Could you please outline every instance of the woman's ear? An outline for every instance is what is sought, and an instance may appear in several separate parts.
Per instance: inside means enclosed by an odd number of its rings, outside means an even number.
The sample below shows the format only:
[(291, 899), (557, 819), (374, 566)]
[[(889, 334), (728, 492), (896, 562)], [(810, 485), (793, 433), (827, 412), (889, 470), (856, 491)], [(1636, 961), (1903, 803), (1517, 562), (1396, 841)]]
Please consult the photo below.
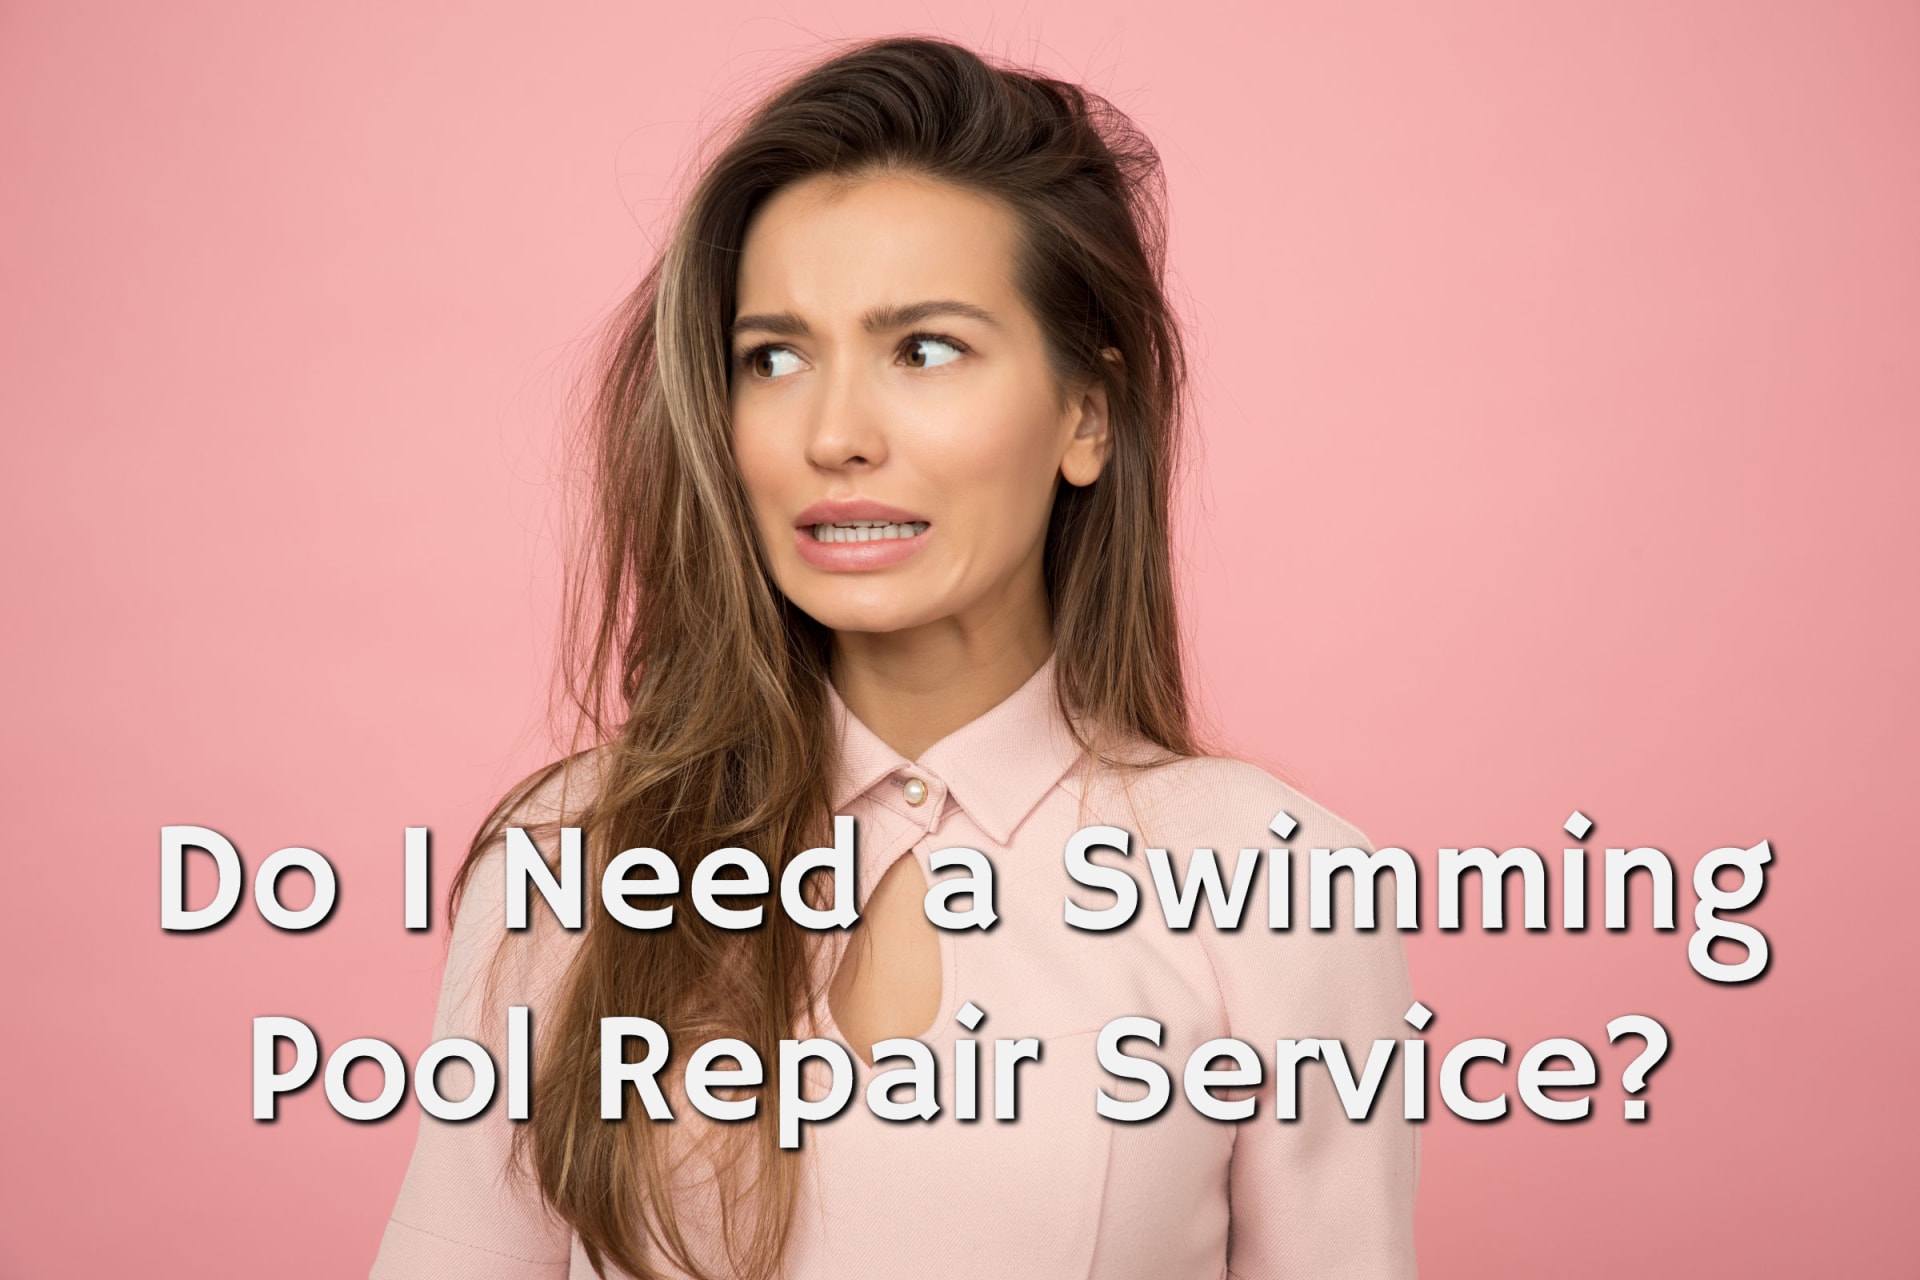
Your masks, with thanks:
[[(1108, 379), (1095, 378), (1083, 389), (1076, 402), (1077, 421), (1060, 468), (1062, 477), (1071, 485), (1084, 488), (1097, 480), (1111, 454), (1112, 443), (1109, 410)], [(1101, 354), (1118, 376), (1119, 354), (1114, 348), (1104, 348)]]

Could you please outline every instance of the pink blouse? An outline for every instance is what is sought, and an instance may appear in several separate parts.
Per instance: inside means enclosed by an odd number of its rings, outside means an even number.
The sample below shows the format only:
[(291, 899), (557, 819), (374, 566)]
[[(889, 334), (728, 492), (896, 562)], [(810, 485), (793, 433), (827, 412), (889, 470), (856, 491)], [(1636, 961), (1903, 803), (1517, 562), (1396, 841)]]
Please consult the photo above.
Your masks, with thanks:
[[(861, 904), (896, 857), (913, 856), (930, 882), (962, 872), (930, 870), (929, 855), (956, 845), (984, 852), (994, 868), (998, 922), (990, 929), (939, 933), (944, 982), (939, 1015), (920, 1039), (938, 1062), (940, 1112), (929, 1121), (881, 1121), (864, 1105), (869, 1080), (903, 1061), (854, 1062), (853, 1100), (834, 1120), (805, 1126), (803, 1190), (784, 1272), (794, 1278), (931, 1277), (1398, 1277), (1414, 1275), (1413, 1215), (1418, 1166), (1417, 1128), (1403, 1120), (1398, 1051), (1366, 1120), (1350, 1120), (1322, 1062), (1298, 1064), (1298, 1119), (1276, 1118), (1275, 1040), (1342, 1039), (1357, 1078), (1373, 1041), (1418, 1035), (1402, 1020), (1412, 1002), (1398, 931), (1352, 929), (1349, 887), (1337, 901), (1333, 930), (1309, 930), (1303, 873), (1311, 848), (1369, 847), (1360, 832), (1284, 783), (1245, 762), (1203, 757), (1132, 773), (1092, 772), (1055, 708), (1051, 660), (1014, 695), (911, 761), (901, 758), (834, 699), (841, 749), (834, 812), (855, 816)], [(418, 1141), (372, 1274), (378, 1280), (460, 1277), (592, 1277), (583, 1249), (507, 1161), (505, 1082), (481, 1117), (456, 1124), (421, 1114)], [(567, 935), (549, 932), (537, 955), (510, 962), (491, 1005), (483, 999), (485, 968), (503, 936), (504, 849), (497, 847), (476, 870), (456, 922), (434, 1034), (487, 1043), (503, 1068), (504, 1004), (540, 1005), (565, 965)], [(1203, 895), (1188, 929), (1168, 928), (1145, 850), (1165, 847), (1183, 880), (1193, 849), (1215, 849), (1227, 885), (1242, 848), (1292, 849), (1293, 927), (1268, 927), (1268, 862), (1262, 861), (1238, 929), (1216, 929)], [(1070, 880), (1063, 855), (1076, 831), (1099, 824), (1131, 832), (1132, 856), (1096, 852), (1093, 862), (1124, 868), (1142, 890), (1133, 922), (1108, 933), (1077, 930), (1063, 919), (1067, 899), (1097, 911), (1115, 897)], [(1183, 1069), (1194, 1048), (1223, 1036), (1252, 1045), (1264, 1067), (1251, 1119), (1224, 1122), (1200, 1115), (1183, 1092)], [(1139, 1099), (1145, 1087), (1104, 1072), (1095, 1053), (1102, 1026), (1121, 1016), (1148, 1016), (1164, 1026), (1160, 1047), (1129, 1039), (1123, 1051), (1164, 1065), (1172, 1096), (1155, 1119), (1122, 1123), (1096, 1113), (1096, 1093)], [(994, 1040), (1038, 1038), (1042, 1057), (1019, 1064), (1017, 1119), (994, 1118)], [(979, 1119), (953, 1118), (955, 1039), (978, 1040)], [(830, 973), (848, 935), (822, 933), (821, 962)], [(807, 1033), (838, 1038), (823, 1000)], [(776, 1065), (768, 1061), (759, 1105), (774, 1106)], [(1268, 826), (1281, 811), (1299, 824), (1284, 842)], [(986, 1016), (971, 1032), (955, 1020), (969, 1003)], [(461, 1097), (454, 1063), (441, 1073), (445, 1096)], [(682, 1102), (674, 1125), (712, 1124)], [(630, 1089), (628, 1123), (650, 1123)], [(676, 1064), (696, 1046), (674, 1046)]]

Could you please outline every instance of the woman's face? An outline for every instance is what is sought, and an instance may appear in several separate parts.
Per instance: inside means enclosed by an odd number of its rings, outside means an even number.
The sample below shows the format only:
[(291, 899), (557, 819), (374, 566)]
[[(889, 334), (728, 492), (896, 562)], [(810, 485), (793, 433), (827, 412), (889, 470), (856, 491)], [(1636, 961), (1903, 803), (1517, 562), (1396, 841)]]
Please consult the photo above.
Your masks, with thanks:
[(777, 586), (802, 610), (836, 632), (890, 632), (944, 625), (972, 632), (1046, 624), (1042, 551), (1057, 478), (1082, 486), (1096, 480), (1106, 455), (1106, 400), (1099, 387), (1061, 388), (1053, 373), (1041, 329), (1014, 282), (1017, 227), (1013, 215), (992, 199), (926, 177), (889, 175), (855, 179), (819, 176), (786, 187), (766, 202), (749, 226), (739, 267), (730, 396), (734, 455)]

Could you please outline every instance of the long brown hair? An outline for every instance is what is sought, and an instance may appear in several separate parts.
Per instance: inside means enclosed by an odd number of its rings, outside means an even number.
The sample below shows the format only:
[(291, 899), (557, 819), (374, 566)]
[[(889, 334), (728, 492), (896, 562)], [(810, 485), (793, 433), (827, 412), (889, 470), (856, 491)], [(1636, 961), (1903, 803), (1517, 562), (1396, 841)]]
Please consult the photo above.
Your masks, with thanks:
[[(698, 858), (725, 845), (757, 850), (776, 879), (786, 858), (826, 840), (835, 744), (828, 720), (829, 633), (782, 597), (770, 577), (729, 448), (729, 343), (739, 255), (750, 217), (774, 192), (809, 175), (913, 172), (1001, 200), (1020, 230), (1017, 282), (1042, 329), (1061, 385), (1097, 378), (1108, 388), (1111, 456), (1094, 485), (1058, 487), (1044, 550), (1059, 709), (1097, 761), (1110, 743), (1143, 741), (1178, 756), (1194, 753), (1181, 669), (1169, 551), (1169, 502), (1185, 379), (1181, 342), (1165, 296), (1163, 183), (1157, 152), (1122, 113), (1088, 89), (984, 60), (951, 42), (899, 38), (859, 45), (794, 78), (754, 110), (698, 177), (659, 260), (617, 315), (591, 416), (595, 460), (589, 549), (570, 579), (565, 672), (592, 765), (594, 799), (564, 820), (585, 830), (589, 885), (618, 851), (642, 844), (667, 851), (688, 879)], [(682, 1047), (723, 1034), (747, 1040), (768, 1063), (816, 997), (806, 933), (773, 909), (760, 929), (731, 933), (683, 910), (670, 930), (634, 931), (596, 917), (581, 937), (557, 1007), (545, 1009), (532, 1121), (515, 1135), (551, 1208), (576, 1231), (592, 1264), (655, 1277), (649, 1253), (692, 1275), (773, 1276), (783, 1257), (799, 1180), (795, 1159), (779, 1150), (771, 1106), (734, 1131), (747, 1146), (715, 1164), (725, 1259), (704, 1257), (669, 1193), (685, 1175), (668, 1135), (642, 1116), (617, 1124), (598, 1116), (599, 1020), (644, 1013)], [(455, 898), (476, 861), (568, 759), (515, 787), (485, 822), (454, 885)]]

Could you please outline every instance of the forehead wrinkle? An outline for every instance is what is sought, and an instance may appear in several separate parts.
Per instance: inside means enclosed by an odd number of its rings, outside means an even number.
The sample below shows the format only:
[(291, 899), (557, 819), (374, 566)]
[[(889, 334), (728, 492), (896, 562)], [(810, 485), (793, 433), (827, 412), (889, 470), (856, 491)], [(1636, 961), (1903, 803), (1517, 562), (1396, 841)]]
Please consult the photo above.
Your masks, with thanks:
[[(1023, 239), (1017, 217), (999, 201), (962, 185), (946, 183), (918, 173), (881, 171), (876, 173), (812, 175), (780, 190), (753, 216), (742, 248), (757, 247), (760, 256), (781, 260), (794, 252), (807, 259), (804, 241), (821, 235), (820, 215), (833, 220), (849, 202), (876, 191), (917, 204), (931, 193), (943, 204), (954, 197), (987, 213), (991, 227), (986, 236), (1008, 252), (1000, 270), (991, 270), (990, 290), (1012, 283), (1017, 300), (1017, 267)], [(932, 299), (872, 306), (861, 315), (861, 326), (870, 334), (902, 329), (939, 316), (965, 317), (1003, 330), (1007, 323), (985, 307), (953, 297), (934, 280), (923, 281), (938, 291)], [(743, 313), (730, 325), (729, 334), (753, 331), (781, 337), (813, 337), (812, 326), (797, 310)], [(919, 215), (888, 213), (880, 216), (891, 226), (920, 224)], [(970, 241), (984, 228), (972, 217), (962, 215), (962, 238)], [(981, 244), (976, 241), (960, 252), (959, 263), (977, 266)], [(828, 238), (847, 245), (847, 232), (841, 227)], [(870, 209), (858, 215), (864, 224), (877, 215)], [(777, 250), (766, 241), (769, 233), (781, 244)], [(775, 277), (789, 274), (776, 266)], [(797, 234), (804, 243), (788, 243)]]

